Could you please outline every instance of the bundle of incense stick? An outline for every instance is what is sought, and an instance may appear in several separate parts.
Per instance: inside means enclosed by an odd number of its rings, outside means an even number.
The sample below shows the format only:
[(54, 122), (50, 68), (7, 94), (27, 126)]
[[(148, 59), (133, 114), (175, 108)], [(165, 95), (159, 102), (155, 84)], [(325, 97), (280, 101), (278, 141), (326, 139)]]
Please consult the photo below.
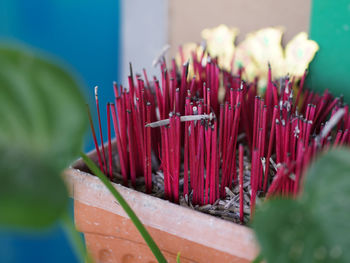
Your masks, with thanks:
[[(327, 90), (321, 95), (304, 88), (305, 73), (299, 82), (292, 77), (274, 80), (269, 66), (268, 81), (265, 92), (259, 93), (256, 80), (252, 83), (245, 82), (241, 77), (244, 67), (237, 76), (218, 67), (217, 60), (208, 58), (203, 64), (203, 57), (193, 53), (191, 65), (194, 70), (194, 78), (188, 76), (189, 61), (179, 68), (173, 59), (169, 70), (164, 59), (160, 61), (161, 79), (154, 77), (153, 81), (149, 81), (146, 71), (134, 77), (131, 66), (127, 89), (114, 83), (115, 102), (107, 104), (108, 131), (108, 152), (99, 149), (94, 127), (90, 117), (90, 121), (97, 153), (99, 166), (104, 173), (113, 179), (111, 130), (114, 130), (119, 163), (113, 167), (119, 167), (125, 186), (130, 182), (135, 187), (137, 177), (144, 177), (147, 193), (152, 192), (152, 174), (160, 170), (164, 177), (164, 197), (178, 204), (181, 195), (196, 205), (212, 204), (221, 198), (225, 198), (227, 188), (231, 189), (238, 185), (243, 189), (243, 166), (250, 166), (250, 199), (251, 215), (253, 214), (257, 196), (269, 198), (278, 195), (294, 197), (301, 191), (305, 169), (320, 151), (350, 143), (350, 118), (348, 106), (343, 103), (341, 98), (334, 98)], [(101, 142), (103, 144), (97, 88), (95, 92)], [(240, 190), (240, 217), (243, 222), (243, 190)], [(225, 92), (223, 101), (219, 102), (218, 96), (221, 91)], [(248, 163), (243, 163), (244, 156)], [(110, 118), (114, 124), (111, 128)], [(180, 181), (184, 183), (180, 188)]]

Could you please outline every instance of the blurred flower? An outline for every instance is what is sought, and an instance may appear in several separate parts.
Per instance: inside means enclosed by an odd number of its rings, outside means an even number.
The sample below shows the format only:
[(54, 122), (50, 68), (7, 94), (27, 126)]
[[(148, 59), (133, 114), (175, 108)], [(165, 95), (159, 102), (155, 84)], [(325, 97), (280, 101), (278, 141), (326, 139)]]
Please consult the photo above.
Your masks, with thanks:
[[(235, 28), (230, 28), (224, 25), (220, 25), (217, 27), (203, 30), (201, 35), (206, 42), (206, 48), (194, 43), (187, 43), (180, 48), (180, 52), (177, 56), (177, 62), (183, 61), (182, 63), (195, 56), (198, 60), (202, 58), (201, 64), (205, 64), (207, 60), (207, 54), (203, 54), (206, 50), (212, 58), (217, 58), (220, 66), (225, 69), (237, 73), (240, 68), (243, 68), (243, 77), (249, 81), (253, 81), (256, 76), (259, 80), (259, 87), (265, 87), (267, 80), (268, 64), (270, 63), (274, 79), (288, 75), (292, 75), (296, 78), (301, 78), (319, 48), (318, 44), (314, 41), (308, 39), (307, 33), (303, 32), (298, 34), (287, 44), (285, 49), (282, 47), (281, 42), (283, 34), (283, 28), (279, 27), (269, 27), (247, 34), (246, 38), (236, 47), (234, 42), (238, 34), (239, 30)], [(192, 68), (189, 73), (193, 73)]]

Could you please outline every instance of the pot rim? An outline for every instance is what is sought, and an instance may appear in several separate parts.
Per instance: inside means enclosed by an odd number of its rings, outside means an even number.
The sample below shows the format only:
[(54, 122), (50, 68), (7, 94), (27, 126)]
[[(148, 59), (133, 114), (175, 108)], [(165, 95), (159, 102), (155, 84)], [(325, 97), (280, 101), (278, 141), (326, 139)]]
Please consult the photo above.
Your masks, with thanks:
[[(119, 191), (138, 216), (143, 224), (180, 237), (220, 251), (246, 259), (252, 260), (258, 255), (258, 247), (253, 230), (245, 226), (234, 223), (188, 208), (170, 202), (123, 186), (119, 184), (112, 183), (115, 188)], [(64, 177), (69, 189), (70, 195), (76, 200), (85, 204), (105, 210), (124, 217), (128, 217), (124, 211), (107, 189), (97, 177), (84, 171), (84, 164), (82, 159), (78, 159), (71, 167), (65, 170)], [(93, 160), (97, 158), (95, 150), (88, 153), (88, 155)]]

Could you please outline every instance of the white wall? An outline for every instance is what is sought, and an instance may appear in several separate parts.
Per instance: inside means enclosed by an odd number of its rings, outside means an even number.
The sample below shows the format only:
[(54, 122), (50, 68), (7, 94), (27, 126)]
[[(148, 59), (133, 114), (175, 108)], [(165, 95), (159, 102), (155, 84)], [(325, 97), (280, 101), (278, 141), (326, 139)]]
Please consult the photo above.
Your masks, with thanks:
[(167, 43), (168, 17), (168, 0), (123, 0), (121, 3), (122, 18), (121, 19), (122, 35), (121, 43), (122, 41), (121, 49), (122, 61), (121, 70), (122, 84), (127, 84), (127, 77), (129, 74), (129, 62), (132, 62), (134, 73), (142, 73), (142, 69), (146, 68), (149, 79), (155, 74), (159, 77), (159, 67), (153, 68), (152, 63), (154, 59), (160, 52)]

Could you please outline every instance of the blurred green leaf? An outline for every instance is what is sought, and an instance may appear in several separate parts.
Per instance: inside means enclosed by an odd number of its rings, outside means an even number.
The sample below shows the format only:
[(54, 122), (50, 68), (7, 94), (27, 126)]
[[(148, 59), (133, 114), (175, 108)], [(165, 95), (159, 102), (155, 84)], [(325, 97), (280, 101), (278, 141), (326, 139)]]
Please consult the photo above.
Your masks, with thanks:
[(345, 149), (337, 149), (319, 157), (309, 170), (306, 179), (303, 196), (298, 200), (284, 200), (280, 199), (268, 201), (259, 208), (254, 219), (253, 225), (261, 247), (262, 253), (269, 263), (280, 262), (350, 262), (350, 252), (348, 249), (350, 246), (350, 201), (350, 151)]
[(312, 165), (306, 178), (305, 187), (305, 194), (303, 198), (303, 202), (310, 207), (310, 211), (312, 215), (318, 222), (327, 239), (331, 246), (329, 253), (335, 257), (338, 255), (344, 257), (345, 262), (350, 262), (350, 185), (350, 149), (340, 148), (320, 157), (314, 165)]
[(47, 59), (26, 48), (0, 46), (0, 156), (0, 224), (13, 227), (44, 227), (55, 221), (66, 207), (68, 198), (66, 189), (60, 175), (61, 171), (72, 161), (77, 157), (82, 146), (83, 136), (86, 126), (84, 99), (74, 78), (59, 66), (52, 63)]
[(62, 211), (67, 206), (67, 190), (62, 180), (59, 176), (59, 170), (51, 166), (51, 161), (47, 161), (46, 157), (40, 157), (24, 151), (23, 149), (17, 149), (1, 147), (0, 152), (0, 167), (1, 171), (0, 176), (0, 222), (2, 225), (27, 227), (38, 227), (45, 226), (59, 217)]
[(264, 262), (264, 260), (262, 254), (258, 254), (258, 256), (250, 263), (259, 263)]

